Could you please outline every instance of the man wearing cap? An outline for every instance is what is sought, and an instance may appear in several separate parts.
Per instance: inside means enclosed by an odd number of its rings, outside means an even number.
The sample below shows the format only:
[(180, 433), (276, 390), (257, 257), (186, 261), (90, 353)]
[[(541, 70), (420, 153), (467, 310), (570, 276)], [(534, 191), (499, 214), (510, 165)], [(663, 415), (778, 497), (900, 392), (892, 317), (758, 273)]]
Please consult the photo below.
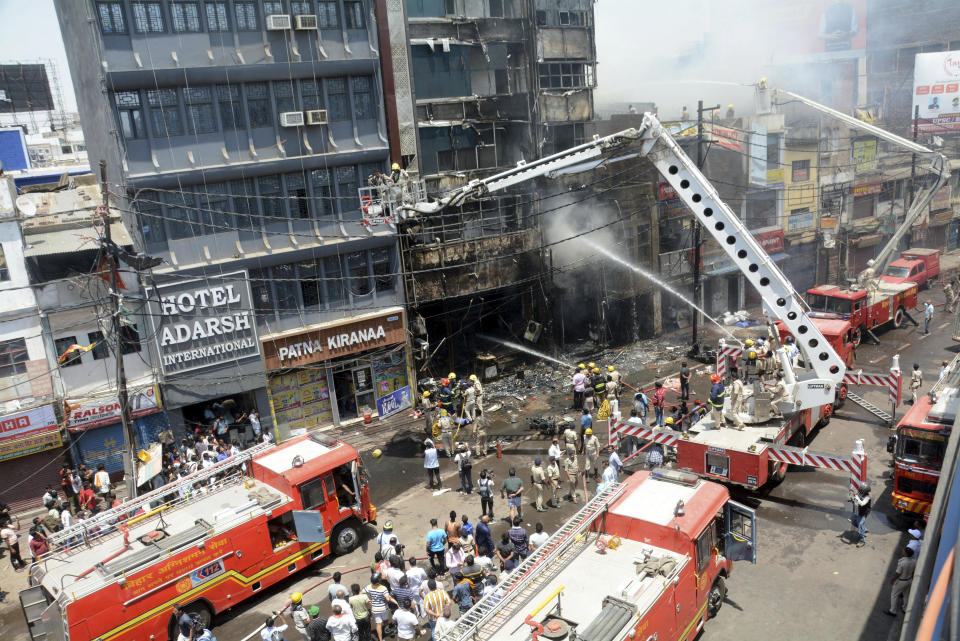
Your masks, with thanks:
[(331, 641), (331, 636), (326, 627), (327, 623), (327, 617), (320, 617), (320, 608), (314, 604), (308, 609), (308, 613), (311, 619), (310, 623), (306, 626), (307, 638), (311, 641)]
[(424, 427), (426, 435), (429, 436), (432, 434), (433, 420), (433, 413), (434, 405), (429, 390), (423, 392), (420, 403), (420, 411), (422, 412), (424, 419)]
[(441, 415), (438, 421), (440, 432), (440, 438), (448, 457), (451, 458), (454, 456), (454, 450), (451, 418), (448, 411), (445, 409), (441, 409)]
[(392, 520), (387, 520), (384, 524), (383, 531), (377, 535), (376, 539), (379, 549), (382, 549), (389, 545), (391, 537), (395, 536), (393, 529), (393, 525)]
[(543, 505), (544, 489), (544, 485), (546, 481), (546, 473), (542, 465), (542, 459), (536, 456), (531, 469), (531, 481), (536, 493), (536, 510), (539, 512), (545, 512), (546, 510)]
[(291, 593), (291, 614), (295, 628), (302, 638), (308, 641), (307, 626), (310, 621), (310, 616), (302, 603), (302, 594), (298, 592)]
[(714, 373), (711, 377), (712, 386), (710, 391), (709, 402), (711, 406), (711, 411), (715, 429), (719, 429), (725, 426), (725, 420), (723, 416), (723, 412), (725, 393), (725, 387), (720, 376)]
[(563, 464), (563, 470), (568, 482), (568, 495), (565, 497), (576, 504), (578, 500), (577, 490), (579, 477), (579, 467), (575, 449), (570, 446), (567, 450), (567, 455), (564, 459)]
[(462, 388), (462, 392), (464, 407), (464, 415), (473, 423), (476, 419), (476, 391), (473, 382), (465, 381)]
[(552, 439), (552, 443), (548, 450), (548, 456), (557, 460), (561, 460), (563, 452), (559, 444), (559, 439), (556, 435)]
[(549, 463), (547, 467), (546, 472), (548, 478), (551, 491), (551, 499), (548, 505), (555, 508), (559, 507), (561, 479), (560, 474), (560, 469), (558, 461), (558, 457), (551, 454), (549, 457)]
[(622, 381), (622, 374), (611, 364), (608, 368), (609, 375), (612, 385), (614, 394), (618, 399), (620, 394)]
[(600, 446), (599, 440), (593, 432), (592, 428), (588, 427), (584, 432), (585, 437), (584, 446), (585, 459), (584, 474), (590, 475), (595, 481), (598, 477), (599, 472), (598, 467), (598, 461)]

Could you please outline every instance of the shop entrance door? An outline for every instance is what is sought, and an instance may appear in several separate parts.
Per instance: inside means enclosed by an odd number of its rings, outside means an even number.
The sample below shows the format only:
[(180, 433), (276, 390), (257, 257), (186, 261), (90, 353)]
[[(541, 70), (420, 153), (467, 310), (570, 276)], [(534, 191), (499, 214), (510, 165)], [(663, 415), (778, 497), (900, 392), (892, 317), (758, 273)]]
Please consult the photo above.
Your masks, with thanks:
[(364, 408), (369, 408), (372, 412), (376, 411), (372, 374), (370, 366), (364, 366), (336, 372), (333, 375), (340, 422), (357, 418), (362, 415)]
[(370, 366), (364, 366), (352, 370), (356, 397), (356, 405), (359, 412), (363, 412), (364, 408), (368, 408), (371, 413), (376, 413), (376, 405), (374, 393), (374, 385), (372, 375), (372, 370)]

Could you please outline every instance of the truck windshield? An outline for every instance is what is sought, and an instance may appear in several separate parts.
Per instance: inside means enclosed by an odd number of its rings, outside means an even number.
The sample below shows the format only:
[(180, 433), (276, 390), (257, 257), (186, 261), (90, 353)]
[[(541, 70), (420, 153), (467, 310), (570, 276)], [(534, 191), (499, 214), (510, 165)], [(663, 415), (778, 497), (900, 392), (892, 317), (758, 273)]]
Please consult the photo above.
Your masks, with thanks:
[(912, 463), (939, 470), (942, 464), (947, 441), (944, 435), (937, 433), (906, 428), (902, 428), (899, 435), (897, 446), (897, 459), (906, 462)]
[(902, 266), (896, 266), (890, 265), (885, 272), (885, 275), (900, 278), (904, 278), (909, 276), (910, 268)]
[(811, 309), (815, 311), (827, 312), (841, 314), (850, 314), (852, 309), (852, 301), (848, 299), (838, 298), (815, 294), (807, 294), (807, 301)]

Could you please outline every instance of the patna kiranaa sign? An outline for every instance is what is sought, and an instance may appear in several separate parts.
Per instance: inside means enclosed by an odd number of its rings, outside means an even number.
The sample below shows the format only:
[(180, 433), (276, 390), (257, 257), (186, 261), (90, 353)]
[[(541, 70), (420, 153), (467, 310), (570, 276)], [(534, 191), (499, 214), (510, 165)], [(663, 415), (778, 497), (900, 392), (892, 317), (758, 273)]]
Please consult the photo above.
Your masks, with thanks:
[(155, 295), (151, 297), (157, 341), (163, 372), (168, 375), (231, 363), (261, 354), (253, 310), (252, 297), (246, 270), (212, 277), (157, 286)]

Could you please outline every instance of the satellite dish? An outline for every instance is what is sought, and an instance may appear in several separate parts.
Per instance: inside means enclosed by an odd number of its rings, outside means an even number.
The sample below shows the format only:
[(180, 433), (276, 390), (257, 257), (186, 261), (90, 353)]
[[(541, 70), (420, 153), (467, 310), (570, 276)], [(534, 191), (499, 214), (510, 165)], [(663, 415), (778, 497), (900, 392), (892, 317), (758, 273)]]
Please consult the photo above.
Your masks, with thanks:
[(21, 214), (27, 217), (32, 217), (36, 215), (37, 211), (37, 205), (35, 201), (27, 195), (22, 195), (16, 198), (16, 205)]

